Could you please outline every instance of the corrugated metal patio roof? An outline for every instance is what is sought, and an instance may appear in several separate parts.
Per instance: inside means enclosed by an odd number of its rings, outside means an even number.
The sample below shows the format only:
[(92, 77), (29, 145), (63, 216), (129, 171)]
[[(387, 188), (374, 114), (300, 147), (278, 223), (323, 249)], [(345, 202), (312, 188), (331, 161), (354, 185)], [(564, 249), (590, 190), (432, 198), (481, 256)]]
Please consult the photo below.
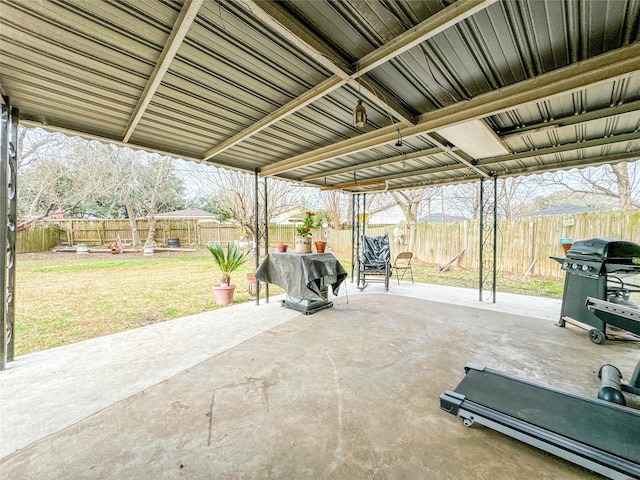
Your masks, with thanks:
[[(640, 155), (640, 4), (639, 0), (513, 0), (337, 1), (177, 0), (0, 0), (0, 87), (11, 103), (19, 109), (22, 124), (75, 133), (190, 159), (324, 187), (358, 191), (408, 188), (639, 159)], [(464, 137), (477, 119), (502, 152), (488, 151), (483, 138), (471, 142), (449, 140), (437, 132), (457, 124)], [(362, 97), (369, 119), (363, 128), (353, 126), (352, 111)]]

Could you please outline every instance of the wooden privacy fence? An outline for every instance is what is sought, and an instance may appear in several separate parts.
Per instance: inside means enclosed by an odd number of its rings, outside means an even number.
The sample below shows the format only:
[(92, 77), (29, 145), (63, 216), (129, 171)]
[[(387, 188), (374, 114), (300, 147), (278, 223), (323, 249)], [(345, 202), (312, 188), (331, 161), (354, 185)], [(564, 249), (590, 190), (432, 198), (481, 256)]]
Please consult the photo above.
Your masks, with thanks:
[[(109, 244), (115, 242), (118, 236), (125, 245), (132, 243), (133, 233), (128, 219), (91, 220), (64, 219), (47, 222), (58, 232), (57, 245), (73, 246), (80, 244), (84, 244), (92, 246)], [(232, 225), (219, 224), (214, 222), (206, 222), (191, 219), (187, 220), (156, 220), (155, 240), (161, 244), (167, 244), (169, 238), (179, 238), (182, 245), (190, 245), (204, 244), (211, 241), (225, 242), (230, 241), (239, 241), (241, 233), (239, 227)], [(136, 230), (142, 243), (145, 242), (149, 229), (149, 222), (139, 218), (136, 222)]]
[(16, 246), (16, 253), (21, 254), (26, 253), (45, 252), (50, 250), (59, 244), (59, 235), (60, 233), (56, 227), (44, 226), (40, 225), (32, 228), (17, 231)]
[[(553, 256), (564, 256), (559, 238), (571, 238), (575, 240), (600, 236), (616, 238), (640, 243), (640, 209), (630, 211), (613, 211), (551, 216), (527, 217), (510, 221), (499, 221), (497, 237), (497, 267), (499, 271), (524, 274), (533, 265), (531, 274), (548, 277), (563, 278), (565, 273), (560, 270), (560, 265), (548, 257)], [(474, 220), (454, 223), (422, 223), (418, 225), (416, 245), (413, 252), (416, 258), (429, 263), (444, 264), (451, 260), (463, 250), (464, 254), (454, 262), (454, 266), (475, 270), (479, 269), (479, 223)], [(351, 230), (347, 231), (330, 231), (328, 244), (332, 251), (348, 256), (351, 248)], [(366, 231), (367, 235), (389, 234), (393, 257), (408, 247), (404, 244), (398, 243), (394, 234), (395, 224), (390, 226), (368, 227)]]
[[(128, 219), (92, 220), (64, 219), (43, 222), (37, 226), (18, 232), (17, 244), (19, 253), (27, 253), (48, 251), (57, 246), (71, 246), (82, 244), (93, 246), (109, 244), (115, 242), (118, 236), (125, 245), (132, 244), (132, 231)], [(203, 245), (209, 242), (236, 242), (249, 240), (238, 225), (192, 220), (157, 220), (155, 239), (159, 244), (167, 244), (169, 238), (179, 238), (181, 245)], [(269, 227), (270, 244), (274, 246), (281, 242), (292, 245), (295, 233), (294, 225), (273, 225)], [(149, 227), (148, 221), (138, 219), (135, 225), (142, 243), (146, 240)], [(316, 236), (321, 237), (318, 229)]]
[[(558, 263), (548, 257), (564, 255), (559, 238), (571, 238), (575, 240), (599, 236), (606, 236), (640, 243), (640, 210), (613, 211), (551, 216), (529, 217), (498, 223), (497, 248), (499, 271), (524, 274), (533, 265), (531, 274), (559, 278), (563, 276)], [(57, 245), (75, 245), (82, 243), (89, 245), (98, 245), (114, 242), (118, 234), (125, 244), (131, 243), (132, 236), (129, 221), (125, 220), (60, 220), (18, 233), (18, 253), (46, 251)], [(413, 253), (418, 260), (443, 265), (464, 250), (464, 254), (454, 262), (454, 266), (477, 271), (479, 264), (479, 226), (477, 220), (453, 223), (423, 223), (418, 225), (416, 246)], [(191, 220), (159, 220), (156, 224), (156, 242), (167, 244), (168, 238), (179, 238), (182, 245), (202, 245), (211, 241), (249, 241), (238, 226)], [(330, 230), (326, 238), (329, 250), (348, 259), (351, 253), (351, 230)], [(268, 229), (271, 249), (281, 242), (293, 245), (294, 225), (273, 225)], [(389, 234), (393, 257), (407, 248), (394, 233), (396, 225), (367, 226), (367, 235)], [(136, 227), (143, 243), (148, 231), (148, 221), (138, 219)], [(314, 233), (314, 240), (320, 239), (323, 234), (318, 228)]]

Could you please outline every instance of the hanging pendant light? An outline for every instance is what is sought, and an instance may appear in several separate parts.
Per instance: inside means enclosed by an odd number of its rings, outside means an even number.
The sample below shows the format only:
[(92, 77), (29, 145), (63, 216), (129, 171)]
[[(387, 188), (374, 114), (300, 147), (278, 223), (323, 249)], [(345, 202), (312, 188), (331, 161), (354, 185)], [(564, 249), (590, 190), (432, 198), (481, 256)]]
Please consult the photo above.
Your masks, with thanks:
[(362, 103), (362, 99), (358, 99), (358, 103), (353, 112), (353, 122), (355, 126), (361, 128), (365, 126), (367, 122), (366, 110)]
[(367, 122), (366, 108), (362, 105), (361, 94), (361, 82), (359, 77), (358, 79), (358, 102), (353, 112), (353, 123), (356, 127), (361, 128), (365, 126)]

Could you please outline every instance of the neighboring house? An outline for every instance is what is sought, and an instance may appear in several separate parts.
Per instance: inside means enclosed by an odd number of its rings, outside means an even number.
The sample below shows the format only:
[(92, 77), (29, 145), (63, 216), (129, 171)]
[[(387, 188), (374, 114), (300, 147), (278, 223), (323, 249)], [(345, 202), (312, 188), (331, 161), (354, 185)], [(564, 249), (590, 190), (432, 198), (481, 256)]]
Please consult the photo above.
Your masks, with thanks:
[[(368, 223), (372, 225), (396, 225), (402, 223), (406, 223), (406, 219), (402, 210), (399, 205), (392, 205), (384, 210), (370, 214), (368, 218)], [(454, 216), (438, 213), (433, 213), (430, 215), (424, 215), (418, 218), (418, 223), (427, 222), (433, 223), (454, 222), (469, 220), (460, 216)]]
[(526, 214), (526, 216), (558, 215), (573, 214), (585, 213), (592, 212), (600, 210), (600, 209), (593, 207), (580, 205), (566, 204), (560, 204), (546, 209), (533, 212)]
[(423, 222), (426, 223), (452, 223), (465, 221), (470, 219), (460, 216), (453, 216), (451, 215), (438, 213), (437, 214), (426, 215), (419, 218), (419, 223)]
[(203, 221), (220, 223), (216, 215), (201, 209), (190, 206), (188, 209), (156, 214), (154, 218), (159, 219), (180, 220), (193, 219)]
[(391, 205), (383, 210), (377, 211), (374, 213), (368, 213), (368, 219), (367, 223), (370, 225), (395, 225), (406, 220), (401, 208), (397, 205)]
[(269, 223), (282, 225), (283, 224), (289, 224), (297, 222), (301, 222), (305, 216), (306, 212), (310, 210), (309, 207), (299, 205), (295, 207), (289, 209), (277, 215), (273, 216), (269, 218)]

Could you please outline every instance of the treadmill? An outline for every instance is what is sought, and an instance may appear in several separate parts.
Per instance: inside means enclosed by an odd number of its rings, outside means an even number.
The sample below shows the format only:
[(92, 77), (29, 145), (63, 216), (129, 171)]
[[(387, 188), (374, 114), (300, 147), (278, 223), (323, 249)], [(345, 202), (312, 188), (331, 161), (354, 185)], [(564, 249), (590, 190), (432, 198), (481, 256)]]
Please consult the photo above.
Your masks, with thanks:
[[(542, 385), (474, 364), (469, 364), (465, 367), (466, 375), (454, 391), (446, 391), (440, 395), (440, 408), (451, 414), (461, 417), (463, 424), (468, 427), (478, 423), (612, 479), (640, 479), (640, 410), (597, 398), (592, 398)], [(607, 382), (607, 389), (616, 383), (603, 377), (603, 383)], [(640, 371), (639, 361), (634, 377)], [(633, 382), (640, 382), (636, 377)]]

